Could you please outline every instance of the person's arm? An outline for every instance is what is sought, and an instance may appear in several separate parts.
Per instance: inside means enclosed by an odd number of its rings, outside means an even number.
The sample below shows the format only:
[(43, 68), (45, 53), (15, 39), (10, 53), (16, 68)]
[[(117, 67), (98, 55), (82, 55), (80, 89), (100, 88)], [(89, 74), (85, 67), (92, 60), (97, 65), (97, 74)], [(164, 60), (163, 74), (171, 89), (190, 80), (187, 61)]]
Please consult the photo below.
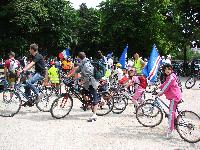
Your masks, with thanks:
[(159, 88), (162, 90), (157, 94), (160, 96), (161, 96), (169, 89), (170, 85), (171, 84), (173, 80), (173, 76), (171, 74), (169, 78), (167, 78), (167, 79)]
[(4, 77), (6, 77), (7, 73), (7, 67), (5, 65), (4, 70)]
[(35, 64), (35, 62), (33, 60), (31, 63), (26, 66), (23, 70), (25, 72), (31, 69)]
[(141, 58), (140, 64), (141, 62), (142, 68), (145, 66), (145, 63)]
[(4, 68), (4, 75), (6, 79), (7, 73), (8, 63), (9, 62), (5, 61)]
[(74, 75), (79, 73), (81, 71), (79, 66), (76, 70), (71, 73), (67, 75), (68, 78), (74, 76)]

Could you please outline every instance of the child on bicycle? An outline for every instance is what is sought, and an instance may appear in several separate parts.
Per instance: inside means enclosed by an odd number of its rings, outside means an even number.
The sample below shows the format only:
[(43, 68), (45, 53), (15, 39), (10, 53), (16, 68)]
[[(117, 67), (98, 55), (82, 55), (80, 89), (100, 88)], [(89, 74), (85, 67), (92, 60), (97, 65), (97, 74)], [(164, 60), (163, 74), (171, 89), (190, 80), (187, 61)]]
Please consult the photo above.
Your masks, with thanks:
[[(141, 80), (140, 79), (140, 78), (144, 78), (146, 81), (145, 77), (141, 76), (137, 76), (136, 70), (135, 68), (131, 68), (128, 72), (128, 76), (127, 81), (125, 77), (121, 79), (123, 80), (120, 81), (120, 83), (125, 85), (126, 83), (126, 87), (130, 90), (132, 90), (133, 87), (134, 89), (134, 95), (132, 97), (132, 102), (134, 103), (135, 107), (138, 107), (139, 105), (139, 103), (143, 102), (142, 98), (142, 94), (143, 94), (146, 88), (146, 83), (142, 83), (145, 81)], [(144, 84), (145, 86), (145, 87), (143, 86)]]
[(58, 68), (55, 67), (55, 63), (56, 62), (52, 61), (50, 63), (51, 66), (48, 70), (48, 76), (53, 87), (54, 85), (55, 87), (57, 92), (59, 92), (59, 82), (60, 84), (59, 73), (58, 75), (59, 71)]
[(182, 97), (181, 89), (180, 88), (177, 82), (177, 78), (175, 74), (173, 72), (172, 66), (169, 64), (165, 64), (162, 69), (165, 76), (165, 81), (164, 83), (159, 86), (161, 87), (159, 87), (161, 91), (158, 92), (158, 96), (162, 96), (164, 94), (166, 97), (166, 99), (170, 100), (169, 113), (168, 120), (169, 126), (166, 133), (166, 138), (170, 138), (171, 134), (174, 129), (174, 125), (176, 114), (175, 114), (176, 112), (177, 104), (181, 101)]
[(142, 98), (142, 94), (143, 94), (146, 88), (146, 78), (143, 76), (137, 76), (136, 70), (135, 68), (131, 68), (128, 73), (129, 75), (129, 77), (130, 81), (129, 86), (133, 86), (134, 88), (134, 95), (132, 97), (132, 101), (137, 108), (140, 105), (138, 104), (143, 102)]

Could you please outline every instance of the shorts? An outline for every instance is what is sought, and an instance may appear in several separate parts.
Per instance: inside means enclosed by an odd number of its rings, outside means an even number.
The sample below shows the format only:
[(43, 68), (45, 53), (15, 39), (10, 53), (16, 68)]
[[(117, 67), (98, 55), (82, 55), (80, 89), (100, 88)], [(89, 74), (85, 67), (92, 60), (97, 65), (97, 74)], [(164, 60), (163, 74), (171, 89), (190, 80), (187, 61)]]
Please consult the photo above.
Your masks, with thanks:
[(90, 85), (89, 88), (89, 90), (84, 89), (84, 87), (81, 91), (81, 94), (86, 96), (90, 96), (92, 99), (92, 105), (94, 106), (98, 104), (99, 100), (97, 93), (97, 90), (94, 89), (93, 86)]

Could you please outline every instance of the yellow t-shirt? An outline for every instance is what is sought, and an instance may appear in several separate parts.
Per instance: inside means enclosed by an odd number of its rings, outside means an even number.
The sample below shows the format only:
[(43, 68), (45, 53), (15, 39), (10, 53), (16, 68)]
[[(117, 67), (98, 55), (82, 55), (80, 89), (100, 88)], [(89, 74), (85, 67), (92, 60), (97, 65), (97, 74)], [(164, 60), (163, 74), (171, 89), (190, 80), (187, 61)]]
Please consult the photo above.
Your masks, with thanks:
[(55, 66), (52, 66), (48, 71), (48, 75), (50, 79), (51, 83), (59, 83), (59, 79), (58, 68), (55, 68)]

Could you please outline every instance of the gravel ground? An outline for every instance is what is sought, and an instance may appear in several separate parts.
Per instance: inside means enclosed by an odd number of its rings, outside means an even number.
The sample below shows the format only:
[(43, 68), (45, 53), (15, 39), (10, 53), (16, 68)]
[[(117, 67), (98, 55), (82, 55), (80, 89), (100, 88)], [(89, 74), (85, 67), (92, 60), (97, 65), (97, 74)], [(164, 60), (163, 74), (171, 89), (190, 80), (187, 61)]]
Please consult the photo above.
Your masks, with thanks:
[[(11, 118), (6, 118), (0, 117), (0, 149), (3, 150), (53, 150), (76, 149), (74, 150), (83, 149), (93, 149), (97, 150), (112, 149), (119, 150), (124, 149), (126, 150), (131, 149), (164, 149), (162, 150), (171, 149), (200, 149), (200, 143), (192, 144), (185, 142), (181, 139), (177, 132), (174, 132), (172, 139), (168, 140), (162, 137), (167, 125), (167, 119), (165, 118), (161, 124), (154, 128), (148, 128), (144, 127), (138, 123), (133, 112), (133, 105), (129, 104), (123, 114), (118, 115), (111, 113), (105, 116), (101, 117), (100, 116), (96, 122), (89, 123), (86, 121), (91, 114), (90, 110), (85, 112), (80, 109), (81, 103), (75, 99), (74, 102), (74, 106), (70, 114), (66, 118), (58, 120), (53, 119), (49, 113), (40, 112), (36, 107), (28, 108), (22, 108), (18, 114)], [(188, 90), (184, 88), (183, 96), (184, 98), (184, 103), (180, 104), (180, 108), (191, 110), (200, 115), (200, 90), (197, 85), (193, 88)]]

